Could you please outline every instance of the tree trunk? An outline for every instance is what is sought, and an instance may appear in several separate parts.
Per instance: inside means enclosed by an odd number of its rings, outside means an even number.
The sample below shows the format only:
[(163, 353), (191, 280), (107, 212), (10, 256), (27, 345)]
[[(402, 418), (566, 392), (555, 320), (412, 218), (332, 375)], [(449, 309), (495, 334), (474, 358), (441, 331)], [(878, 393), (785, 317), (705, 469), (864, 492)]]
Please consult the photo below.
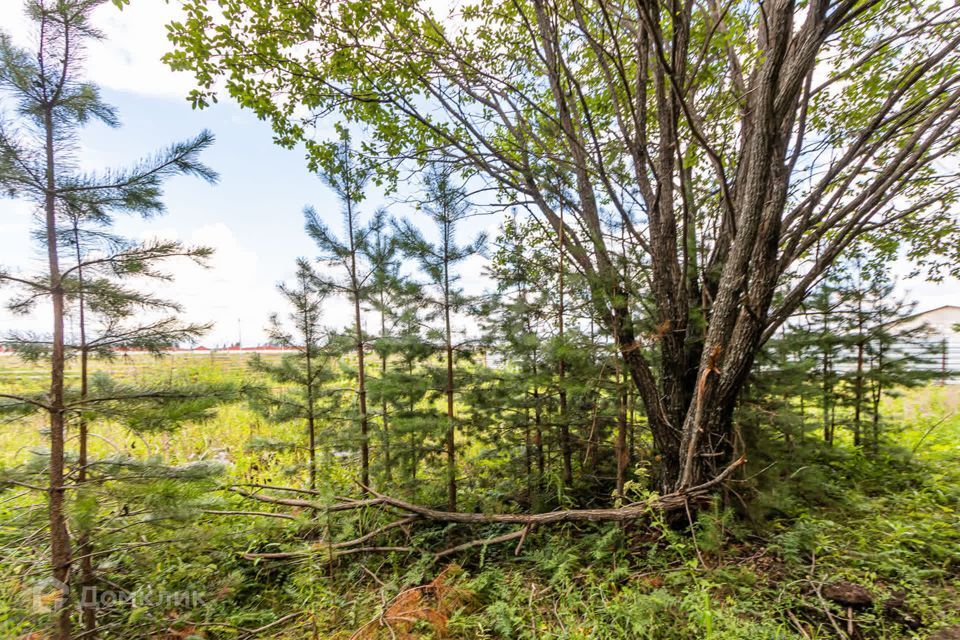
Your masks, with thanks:
[(530, 423), (529, 408), (525, 408), (523, 425), (524, 435), (524, 463), (527, 488), (528, 502), (532, 505), (534, 501), (534, 496), (535, 492), (534, 488), (533, 467), (532, 461), (533, 459), (533, 446)]
[[(881, 380), (877, 379), (874, 389), (873, 394), (872, 429), (872, 448), (874, 453), (878, 453), (879, 445), (880, 420), (881, 418), (879, 407), (882, 398), (883, 388)], [(878, 347), (876, 370), (882, 376), (884, 364), (884, 350), (881, 343)]]
[[(77, 548), (80, 558), (80, 578), (81, 590), (80, 599), (84, 637), (92, 639), (96, 637), (97, 621), (97, 613), (96, 602), (89, 602), (87, 595), (95, 596), (96, 581), (93, 564), (93, 547), (88, 530), (82, 530), (78, 538)], [(80, 401), (84, 402), (87, 398), (89, 385), (88, 374), (89, 352), (86, 337), (86, 311), (83, 266), (78, 225), (80, 220), (76, 220), (73, 228), (77, 265), (78, 291), (78, 312), (80, 363)], [(83, 485), (87, 480), (88, 452), (88, 423), (82, 410), (78, 417), (78, 434), (77, 485)]]
[[(559, 416), (560, 428), (560, 443), (562, 458), (562, 478), (565, 485), (569, 487), (573, 481), (572, 458), (572, 448), (568, 418), (567, 394), (565, 382), (565, 361), (562, 351), (557, 365), (558, 373)], [(558, 339), (561, 350), (565, 349), (565, 328), (564, 324), (565, 306), (565, 284), (564, 280), (565, 258), (565, 229), (562, 223), (564, 216), (563, 206), (560, 210), (561, 225), (560, 230), (559, 255), (558, 306), (557, 310), (558, 332)]]
[(833, 445), (833, 435), (830, 418), (830, 381), (829, 356), (825, 348), (822, 357), (822, 366), (821, 370), (822, 378), (822, 384), (821, 401), (823, 436), (824, 441), (829, 445)]
[(854, 425), (853, 433), (854, 439), (854, 446), (858, 447), (862, 446), (862, 406), (865, 400), (864, 393), (864, 347), (862, 334), (857, 346), (857, 367), (855, 379), (855, 392)]
[[(381, 355), (380, 379), (381, 413), (381, 422), (383, 449), (384, 465), (384, 476), (385, 482), (392, 483), (392, 468), (389, 427), (388, 406), (385, 385), (386, 376), (388, 367), (388, 356), (385, 350)], [(385, 303), (383, 291), (381, 288), (380, 295), (381, 340), (386, 340)]]
[[(384, 476), (385, 482), (392, 483), (392, 466), (391, 447), (389, 425), (388, 405), (384, 391), (381, 395), (382, 432), (383, 450)], [(381, 362), (381, 379), (386, 376), (387, 366), (387, 357), (384, 355)]]
[[(312, 319), (307, 316), (309, 312), (305, 300), (304, 311), (305, 351), (307, 406), (308, 447), (309, 465), (309, 486), (310, 490), (316, 490), (316, 460), (315, 411), (313, 356), (312, 350), (314, 337), (310, 328), (314, 325)], [(302, 286), (305, 293), (307, 283), (303, 281)]]
[(62, 597), (58, 604), (59, 608), (54, 617), (54, 637), (58, 640), (67, 640), (71, 637), (70, 598), (68, 582), (71, 562), (70, 536), (67, 528), (64, 507), (65, 408), (64, 403), (65, 340), (64, 333), (65, 298), (59, 263), (57, 230), (54, 143), (54, 129), (52, 107), (48, 106), (44, 112), (46, 164), (45, 226), (53, 319), (50, 396), (49, 400), (50, 412), (49, 514), (52, 576), (56, 587), (61, 590)]
[(354, 215), (352, 202), (348, 200), (347, 205), (347, 214), (350, 254), (350, 261), (351, 295), (354, 308), (354, 326), (356, 337), (356, 352), (358, 363), (358, 396), (360, 431), (361, 475), (361, 482), (363, 486), (370, 487), (369, 476), (369, 444), (365, 368), (364, 342), (362, 332), (361, 297), (360, 283), (358, 278), (356, 257), (357, 251), (354, 239)]
[(628, 461), (627, 434), (628, 425), (627, 416), (627, 400), (619, 357), (617, 359), (616, 372), (618, 411), (615, 453), (616, 461), (616, 494), (621, 500), (624, 496), (624, 490)]
[(445, 442), (447, 462), (448, 508), (451, 512), (457, 509), (457, 469), (455, 443), (454, 373), (454, 358), (452, 340), (449, 295), (449, 281), (447, 273), (447, 265), (445, 264), (444, 316), (445, 326), (446, 376), (446, 385), (445, 390), (447, 410), (447, 425), (445, 437)]
[(632, 393), (628, 393), (629, 436), (628, 451), (627, 450), (628, 460), (628, 466), (632, 465), (635, 459), (636, 453), (636, 396)]
[(365, 486), (369, 486), (369, 468), (370, 464), (368, 427), (365, 374), (364, 346), (361, 333), (360, 308), (359, 299), (355, 298), (355, 325), (358, 332), (358, 340), (356, 349), (358, 361), (358, 395), (360, 419), (361, 453), (361, 481)]
[[(415, 500), (417, 493), (417, 485), (416, 481), (419, 461), (419, 448), (416, 429), (410, 429), (410, 464), (409, 475), (412, 489), (411, 493)], [(411, 392), (409, 403), (407, 408), (410, 416), (413, 416), (415, 411), (415, 403)], [(407, 360), (407, 374), (412, 381), (414, 370), (413, 360)]]
[(535, 385), (533, 390), (534, 406), (534, 442), (536, 458), (537, 472), (535, 483), (538, 502), (534, 504), (539, 507), (540, 492), (543, 487), (543, 482), (545, 471), (545, 460), (543, 442), (542, 407), (541, 398), (538, 385)]

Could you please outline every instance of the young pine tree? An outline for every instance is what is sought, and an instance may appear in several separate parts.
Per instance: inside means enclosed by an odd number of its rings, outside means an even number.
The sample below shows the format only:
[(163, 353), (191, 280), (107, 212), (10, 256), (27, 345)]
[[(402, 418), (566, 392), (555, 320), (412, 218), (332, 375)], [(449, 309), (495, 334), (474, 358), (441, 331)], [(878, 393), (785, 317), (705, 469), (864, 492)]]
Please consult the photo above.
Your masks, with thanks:
[(943, 373), (938, 365), (940, 346), (930, 335), (929, 327), (922, 323), (910, 322), (916, 306), (895, 293), (895, 283), (882, 271), (859, 281), (856, 299), (856, 332), (854, 336), (857, 353), (852, 383), (854, 390), (854, 424), (856, 443), (862, 446), (868, 444), (874, 452), (879, 448), (883, 424), (881, 405), (883, 398), (896, 395), (903, 389), (915, 387), (937, 380)]
[(418, 478), (419, 467), (429, 449), (425, 442), (424, 424), (434, 420), (425, 400), (430, 392), (431, 382), (423, 370), (424, 363), (434, 351), (424, 337), (424, 325), (421, 319), (420, 306), (422, 300), (419, 287), (405, 277), (400, 281), (395, 281), (399, 289), (390, 288), (390, 295), (386, 296), (382, 307), (377, 301), (374, 305), (386, 323), (386, 331), (374, 342), (374, 350), (381, 359), (381, 375), (374, 382), (372, 389), (382, 404), (390, 422), (384, 421), (390, 437), (391, 464), (398, 470), (398, 475), (409, 496), (416, 500), (421, 487)]
[(345, 296), (353, 310), (352, 327), (347, 333), (357, 360), (356, 377), (356, 392), (358, 412), (360, 461), (360, 481), (363, 486), (370, 486), (370, 450), (366, 358), (366, 339), (364, 334), (362, 308), (370, 296), (370, 279), (374, 269), (364, 258), (364, 248), (372, 231), (371, 226), (362, 224), (359, 206), (364, 197), (364, 189), (372, 173), (352, 149), (349, 136), (345, 134), (332, 151), (329, 160), (319, 174), (342, 204), (343, 232), (339, 237), (321, 220), (316, 210), (309, 206), (305, 211), (307, 233), (314, 241), (320, 251), (319, 261), (336, 273), (328, 277), (325, 271), (317, 274), (317, 280), (325, 291)]
[[(65, 326), (71, 294), (79, 287), (77, 271), (66, 265), (63, 244), (65, 229), (70, 229), (70, 216), (91, 216), (109, 212), (129, 212), (148, 216), (162, 209), (161, 186), (166, 179), (177, 174), (192, 174), (211, 181), (216, 175), (197, 160), (199, 153), (213, 142), (209, 133), (175, 145), (129, 169), (94, 173), (80, 171), (77, 150), (77, 132), (94, 119), (111, 127), (119, 124), (114, 110), (100, 99), (98, 88), (84, 79), (82, 66), (85, 43), (102, 36), (91, 26), (90, 16), (103, 0), (29, 0), (25, 7), (34, 27), (35, 49), (31, 52), (15, 46), (7, 34), (0, 34), (0, 91), (15, 108), (3, 113), (0, 123), (0, 187), (7, 194), (33, 202), (38, 207), (38, 234), (46, 256), (46, 272), (32, 276), (0, 270), (0, 284), (17, 283), (28, 291), (20, 308), (42, 299), (48, 301), (52, 312), (50, 337), (37, 341), (50, 360), (49, 392), (42, 397), (34, 398), (5, 394), (8, 403), (29, 405), (48, 414), (49, 450), (47, 486), (51, 576), (62, 589), (61, 606), (54, 619), (53, 637), (63, 640), (72, 635), (67, 583), (71, 576), (73, 550), (66, 515), (66, 429), (68, 420), (90, 405), (92, 398), (80, 402), (66, 384), (64, 376), (69, 349)], [(108, 400), (98, 399), (97, 406), (111, 404)]]
[(403, 347), (403, 338), (415, 339), (418, 334), (417, 327), (410, 322), (416, 318), (413, 304), (416, 299), (417, 287), (401, 273), (402, 260), (399, 244), (388, 223), (386, 211), (382, 209), (377, 211), (370, 223), (367, 241), (361, 248), (365, 259), (371, 268), (368, 290), (368, 301), (379, 317), (379, 331), (373, 343), (373, 350), (380, 362), (379, 377), (370, 385), (379, 408), (383, 479), (386, 484), (393, 483), (394, 445), (391, 429), (391, 411), (395, 404), (397, 388), (391, 384), (391, 357), (395, 362)]
[(456, 229), (472, 212), (465, 189), (456, 183), (454, 171), (436, 164), (427, 170), (424, 180), (425, 198), (422, 208), (437, 229), (439, 240), (435, 243), (428, 241), (416, 226), (407, 219), (399, 223), (397, 233), (405, 253), (416, 261), (427, 280), (427, 284), (434, 296), (425, 295), (423, 301), (432, 311), (441, 324), (440, 335), (445, 362), (443, 389), (446, 403), (446, 415), (443, 439), (446, 458), (446, 488), (448, 509), (455, 512), (457, 505), (457, 473), (455, 388), (455, 352), (453, 315), (466, 307), (469, 300), (457, 283), (459, 277), (455, 267), (468, 258), (481, 252), (486, 238), (481, 234), (463, 246), (456, 242)]
[(330, 367), (330, 354), (321, 320), (324, 295), (317, 283), (317, 276), (307, 260), (299, 260), (295, 286), (280, 284), (278, 289), (291, 308), (287, 317), (289, 328), (281, 320), (279, 314), (273, 314), (270, 319), (269, 337), (272, 344), (295, 350), (293, 354), (285, 354), (279, 363), (274, 363), (256, 353), (250, 362), (250, 369), (266, 376), (277, 388), (258, 388), (253, 390), (250, 397), (253, 408), (274, 422), (303, 421), (306, 430), (308, 462), (308, 488), (315, 491), (317, 486), (317, 437), (318, 423), (323, 414), (328, 413), (324, 408), (324, 398), (330, 394), (324, 388), (335, 376)]
[(823, 440), (828, 444), (833, 444), (836, 429), (837, 409), (840, 402), (840, 373), (837, 368), (845, 355), (845, 345), (847, 338), (847, 318), (837, 312), (842, 304), (840, 293), (840, 279), (835, 273), (813, 291), (801, 308), (801, 316), (810, 349), (817, 361), (817, 367), (809, 373), (815, 379), (819, 389), (819, 400), (820, 420)]
[[(78, 403), (81, 407), (88, 402), (91, 385), (90, 359), (112, 360), (119, 349), (143, 350), (159, 355), (163, 349), (194, 341), (208, 330), (209, 325), (185, 324), (172, 315), (182, 309), (177, 304), (148, 294), (129, 285), (131, 280), (155, 279), (167, 277), (157, 269), (164, 261), (179, 257), (201, 262), (211, 254), (208, 248), (186, 246), (174, 241), (134, 242), (112, 233), (113, 218), (108, 211), (96, 208), (81, 210), (66, 206), (66, 226), (61, 231), (60, 245), (65, 253), (62, 263), (71, 265), (65, 272), (70, 285), (67, 298), (75, 330), (72, 342), (66, 345), (67, 356), (79, 359)], [(87, 482), (89, 464), (89, 418), (98, 416), (96, 408), (86, 407), (72, 416), (72, 425), (75, 429), (78, 449), (75, 477), (78, 487)], [(77, 552), (79, 556), (81, 593), (88, 592), (96, 585), (91, 530), (80, 527), (77, 538)], [(97, 625), (97, 609), (87, 602), (82, 602), (82, 621), (85, 635), (94, 636)], [(37, 344), (14, 339), (14, 343), (35, 348)], [(173, 393), (176, 389), (167, 384), (163, 391)], [(145, 315), (154, 317), (146, 321), (137, 321)]]
[(551, 319), (550, 289), (543, 286), (544, 277), (549, 277), (527, 243), (529, 227), (512, 216), (505, 221), (491, 260), (490, 273), (498, 284), (495, 294), (485, 306), (483, 316), (486, 320), (483, 324), (487, 345), (494, 355), (503, 406), (515, 408), (513, 414), (503, 408), (503, 421), (521, 430), (524, 453), (523, 463), (527, 482), (527, 500), (532, 511), (541, 511), (544, 505), (543, 491), (546, 478), (550, 399), (548, 393), (554, 378), (548, 357), (548, 347), (545, 333)]

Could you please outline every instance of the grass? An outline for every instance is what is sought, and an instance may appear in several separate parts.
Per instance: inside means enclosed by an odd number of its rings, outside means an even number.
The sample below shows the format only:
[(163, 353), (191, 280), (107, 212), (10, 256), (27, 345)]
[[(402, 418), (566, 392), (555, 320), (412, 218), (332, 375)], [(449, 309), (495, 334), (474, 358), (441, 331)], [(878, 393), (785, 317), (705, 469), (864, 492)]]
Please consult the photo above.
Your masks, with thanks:
[[(250, 509), (250, 505), (215, 489), (235, 481), (297, 485), (303, 478), (303, 452), (273, 445), (302, 441), (301, 426), (267, 424), (241, 403), (220, 407), (210, 421), (186, 425), (175, 433), (132, 435), (111, 423), (95, 424), (94, 456), (158, 457), (173, 466), (213, 460), (225, 463), (216, 478), (189, 490), (172, 483), (150, 485), (151, 497), (162, 503), (169, 520), (111, 535), (124, 549), (105, 558), (99, 568), (129, 591), (199, 592), (199, 601), (187, 607), (161, 604), (115, 606), (104, 614), (108, 637), (227, 638), (273, 623), (296, 611), (303, 614), (263, 633), (262, 638), (401, 638), (634, 639), (841, 638), (851, 624), (857, 639), (928, 638), (939, 629), (960, 625), (960, 387), (933, 386), (906, 392), (886, 404), (888, 445), (876, 456), (842, 445), (764, 443), (765, 455), (780, 462), (767, 470), (757, 461), (753, 480), (735, 488), (749, 501), (750, 509), (715, 508), (698, 514), (693, 536), (659, 522), (619, 526), (578, 525), (532, 532), (518, 556), (511, 545), (484, 547), (458, 557), (456, 564), (435, 564), (428, 555), (396, 554), (354, 558), (329, 565), (320, 543), (314, 555), (284, 563), (243, 560), (241, 552), (303, 548), (304, 541), (347, 538), (369, 529), (378, 514), (363, 512), (331, 521), (298, 514), (297, 521), (205, 515), (172, 508)], [(20, 637), (44, 620), (29, 611), (29, 587), (42, 574), (42, 545), (16, 543), (30, 526), (42, 527), (42, 499), (9, 491), (0, 495), (0, 637)], [(248, 380), (242, 353), (152, 359), (136, 355), (97, 365), (124, 379), (148, 382), (162, 375), (209, 381)], [(7, 467), (43, 459), (31, 450), (44, 447), (43, 422), (37, 418), (0, 426), (0, 465)], [(44, 379), (38, 369), (4, 356), (0, 361), (0, 388), (33, 390)], [(850, 611), (825, 600), (823, 588), (840, 580), (864, 586), (874, 598), (869, 606)], [(331, 492), (350, 490), (352, 461), (327, 455), (320, 483)], [(442, 526), (417, 528), (410, 544), (427, 549), (458, 533)], [(143, 488), (117, 485), (109, 498), (119, 504)]]

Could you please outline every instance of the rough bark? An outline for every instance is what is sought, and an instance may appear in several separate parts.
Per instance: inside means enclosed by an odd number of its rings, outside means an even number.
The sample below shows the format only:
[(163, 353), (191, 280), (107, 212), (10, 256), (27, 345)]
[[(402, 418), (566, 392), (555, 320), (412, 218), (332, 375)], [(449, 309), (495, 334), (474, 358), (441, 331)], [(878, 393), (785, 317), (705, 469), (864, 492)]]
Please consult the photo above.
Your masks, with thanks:
[(57, 232), (54, 125), (53, 102), (47, 104), (44, 114), (46, 165), (46, 189), (44, 205), (45, 227), (53, 320), (49, 409), (50, 428), (49, 483), (48, 494), (52, 577), (62, 591), (60, 606), (54, 617), (55, 622), (54, 635), (59, 640), (69, 640), (71, 634), (70, 601), (68, 584), (71, 564), (71, 545), (64, 509), (65, 412), (64, 391), (65, 347), (64, 330), (65, 296), (59, 263), (59, 252)]

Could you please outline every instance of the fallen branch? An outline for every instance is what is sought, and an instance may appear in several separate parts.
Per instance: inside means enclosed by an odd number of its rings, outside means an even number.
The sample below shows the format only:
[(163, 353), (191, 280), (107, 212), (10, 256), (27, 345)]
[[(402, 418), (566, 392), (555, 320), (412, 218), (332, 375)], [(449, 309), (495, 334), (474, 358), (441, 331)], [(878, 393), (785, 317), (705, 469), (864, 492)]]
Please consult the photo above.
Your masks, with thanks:
[(229, 490), (245, 497), (271, 504), (311, 509), (318, 511), (328, 511), (333, 512), (353, 509), (382, 504), (384, 501), (378, 498), (346, 501), (326, 505), (306, 500), (294, 498), (280, 498), (247, 491), (234, 487), (230, 487)]
[[(699, 485), (653, 498), (647, 501), (614, 508), (586, 509), (570, 509), (532, 514), (513, 513), (491, 514), (444, 511), (411, 503), (379, 493), (371, 487), (360, 485), (364, 492), (374, 497), (356, 500), (347, 499), (331, 505), (323, 505), (300, 499), (272, 497), (231, 488), (231, 490), (250, 498), (268, 503), (331, 512), (343, 511), (372, 506), (390, 507), (407, 515), (355, 539), (316, 547), (325, 549), (334, 558), (344, 555), (367, 552), (416, 552), (410, 547), (381, 546), (362, 547), (358, 546), (392, 529), (404, 526), (420, 519), (438, 522), (466, 524), (495, 524), (520, 525), (517, 530), (491, 538), (471, 540), (436, 553), (433, 558), (438, 559), (467, 549), (520, 539), (514, 553), (518, 555), (530, 530), (538, 526), (571, 522), (624, 522), (648, 516), (652, 511), (686, 510), (690, 518), (689, 505), (708, 498), (711, 490), (723, 482), (747, 461), (745, 456), (733, 462), (714, 478)], [(244, 553), (243, 557), (250, 559), (288, 559), (306, 557), (318, 551), (307, 550), (303, 551), (260, 553)]]
[(261, 489), (267, 489), (285, 492), (298, 493), (310, 495), (315, 495), (319, 496), (324, 495), (323, 493), (315, 490), (282, 486), (251, 483), (239, 483), (227, 486), (226, 488), (231, 489), (238, 487), (247, 487)]
[(412, 547), (400, 546), (376, 546), (372, 547), (361, 547), (353, 548), (337, 551), (333, 554), (334, 558), (346, 555), (359, 553), (378, 552), (389, 553), (393, 552), (408, 553), (419, 553), (418, 549)]
[(531, 529), (533, 525), (528, 525), (523, 528), (521, 533), (520, 538), (514, 552), (514, 556), (519, 556), (522, 548), (527, 536)]
[[(301, 611), (289, 614), (263, 626), (254, 629), (242, 627), (227, 623), (213, 622), (201, 622), (191, 623), (191, 627), (196, 628), (204, 627), (209, 628), (218, 628), (231, 629), (239, 632), (243, 634), (240, 638), (253, 638), (265, 631), (281, 625), (291, 620), (302, 617), (308, 613)], [(78, 634), (77, 638), (81, 637)]]
[[(735, 470), (746, 462), (746, 457), (741, 457), (712, 480), (688, 489), (664, 495), (647, 502), (638, 503), (616, 508), (586, 509), (571, 509), (532, 514), (489, 514), (443, 511), (421, 506), (381, 494), (371, 488), (363, 486), (364, 490), (375, 496), (372, 501), (378, 504), (384, 504), (430, 520), (468, 524), (487, 524), (491, 523), (512, 524), (535, 526), (568, 522), (591, 521), (611, 521), (620, 522), (634, 519), (644, 516), (652, 510), (669, 510), (686, 507), (689, 503), (706, 496), (712, 488), (724, 481)], [(341, 505), (349, 509), (352, 505)]]
[[(262, 553), (246, 552), (240, 554), (244, 559), (251, 560), (263, 559), (280, 560), (287, 560), (307, 557), (321, 550), (319, 547), (316, 551), (310, 550), (283, 552), (266, 552)], [(361, 547), (342, 549), (332, 551), (331, 558), (334, 559), (341, 556), (359, 553), (374, 552), (418, 552), (416, 548), (401, 546), (373, 546), (369, 547)], [(321, 549), (325, 551), (330, 547), (325, 547)]]
[(241, 511), (224, 510), (203, 510), (204, 514), (221, 515), (269, 517), (292, 520), (296, 520), (296, 517), (288, 514), (269, 512)]
[(322, 505), (305, 500), (293, 498), (278, 498), (255, 493), (236, 488), (230, 488), (231, 491), (248, 498), (267, 503), (300, 508), (306, 508), (318, 510), (322, 509)]

